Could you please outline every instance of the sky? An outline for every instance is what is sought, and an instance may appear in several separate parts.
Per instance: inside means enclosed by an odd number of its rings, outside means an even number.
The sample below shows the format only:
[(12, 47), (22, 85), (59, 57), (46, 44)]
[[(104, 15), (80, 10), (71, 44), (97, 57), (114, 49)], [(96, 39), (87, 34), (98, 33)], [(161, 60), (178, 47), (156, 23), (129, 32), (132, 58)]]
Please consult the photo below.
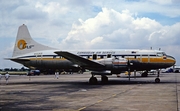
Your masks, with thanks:
[(53, 47), (58, 48), (61, 50), (79, 50), (102, 49), (150, 49), (150, 47), (156, 50), (160, 48), (168, 54), (176, 58), (176, 65), (180, 65), (180, 0), (0, 0), (0, 68), (19, 68), (24, 66), (8, 60), (3, 59), (12, 57), (13, 48), (17, 34), (18, 27), (23, 24), (27, 25), (32, 38), (38, 42)]

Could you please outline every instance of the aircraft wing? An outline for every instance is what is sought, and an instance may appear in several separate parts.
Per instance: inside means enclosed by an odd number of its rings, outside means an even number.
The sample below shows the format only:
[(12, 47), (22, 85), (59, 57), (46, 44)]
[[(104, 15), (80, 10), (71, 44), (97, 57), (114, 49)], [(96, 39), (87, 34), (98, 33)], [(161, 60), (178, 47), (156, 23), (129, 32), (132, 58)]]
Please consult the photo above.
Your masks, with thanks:
[(101, 69), (105, 67), (104, 65), (94, 61), (89, 60), (80, 56), (76, 55), (66, 51), (55, 51), (57, 52), (53, 52), (55, 53), (61, 56), (62, 56), (67, 59), (74, 63), (80, 65), (78, 66), (82, 66), (92, 69), (100, 69), (101, 67)]

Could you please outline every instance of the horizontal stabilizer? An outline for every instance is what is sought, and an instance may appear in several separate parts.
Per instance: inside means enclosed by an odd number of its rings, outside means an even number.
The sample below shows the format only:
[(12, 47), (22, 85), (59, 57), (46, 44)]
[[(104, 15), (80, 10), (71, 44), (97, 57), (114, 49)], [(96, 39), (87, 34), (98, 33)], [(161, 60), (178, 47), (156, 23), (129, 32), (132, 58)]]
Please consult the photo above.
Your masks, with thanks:
[(10, 58), (12, 59), (8, 59), (16, 62), (20, 62), (18, 63), (22, 62), (31, 61), (28, 59), (24, 59), (14, 58)]

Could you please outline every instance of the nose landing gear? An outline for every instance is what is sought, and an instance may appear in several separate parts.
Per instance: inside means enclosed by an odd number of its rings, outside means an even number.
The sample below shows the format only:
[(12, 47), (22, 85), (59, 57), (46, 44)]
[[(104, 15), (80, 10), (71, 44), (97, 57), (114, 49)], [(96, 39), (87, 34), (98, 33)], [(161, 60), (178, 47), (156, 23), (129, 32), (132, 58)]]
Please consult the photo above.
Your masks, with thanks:
[(158, 78), (156, 78), (155, 81), (156, 83), (160, 83), (160, 79)]
[(160, 77), (159, 79), (160, 71), (159, 69), (157, 72), (157, 78), (155, 79), (155, 83), (160, 83)]

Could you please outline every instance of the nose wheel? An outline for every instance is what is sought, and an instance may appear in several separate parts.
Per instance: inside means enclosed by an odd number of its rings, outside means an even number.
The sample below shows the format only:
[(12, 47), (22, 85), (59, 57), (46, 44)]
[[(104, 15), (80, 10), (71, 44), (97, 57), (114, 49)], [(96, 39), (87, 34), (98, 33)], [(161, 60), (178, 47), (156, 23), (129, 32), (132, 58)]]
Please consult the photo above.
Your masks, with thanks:
[(155, 83), (160, 83), (160, 79), (158, 78), (156, 78), (155, 81)]
[(155, 79), (155, 83), (160, 83), (160, 77), (159, 79), (160, 71), (159, 69), (157, 72), (157, 78)]

